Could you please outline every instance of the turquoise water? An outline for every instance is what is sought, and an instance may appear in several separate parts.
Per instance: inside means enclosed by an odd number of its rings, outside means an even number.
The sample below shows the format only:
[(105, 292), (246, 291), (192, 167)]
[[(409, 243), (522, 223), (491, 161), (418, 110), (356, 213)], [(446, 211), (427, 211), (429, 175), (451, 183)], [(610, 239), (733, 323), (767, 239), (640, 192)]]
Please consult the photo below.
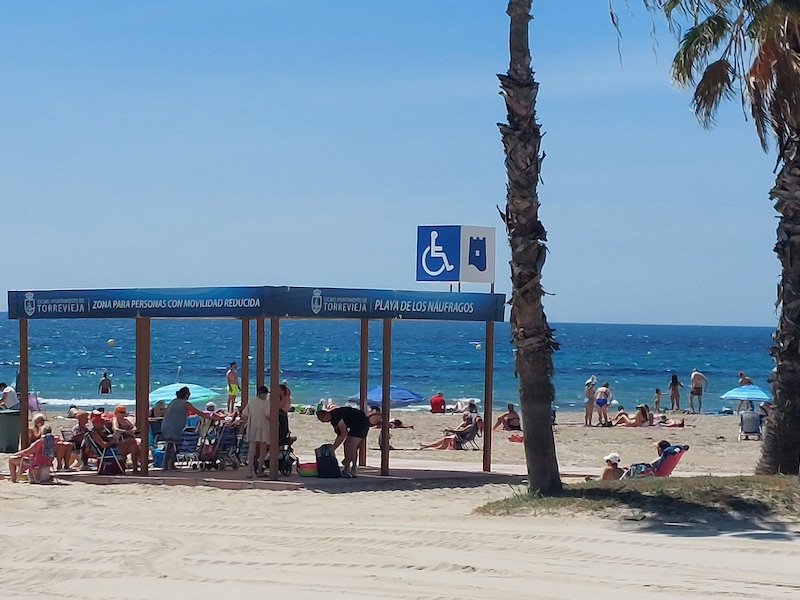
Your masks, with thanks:
[[(705, 373), (710, 383), (704, 407), (712, 412), (728, 405), (717, 397), (737, 384), (737, 372), (742, 369), (759, 385), (768, 390), (767, 379), (773, 365), (769, 352), (771, 328), (588, 324), (554, 324), (561, 349), (554, 357), (557, 403), (562, 411), (582, 406), (582, 384), (592, 374), (610, 383), (619, 403), (632, 406), (640, 401), (651, 402), (654, 387), (666, 388), (671, 374), (675, 372), (688, 388), (689, 373), (695, 367)], [(108, 371), (114, 383), (114, 399), (132, 400), (134, 392), (134, 322), (129, 320), (72, 320), (30, 321), (30, 386), (53, 408), (74, 403), (89, 406), (97, 403), (97, 384), (103, 371)], [(393, 383), (416, 391), (426, 397), (441, 389), (449, 402), (464, 398), (481, 398), (483, 393), (484, 324), (474, 323), (396, 321), (393, 326)], [(287, 379), (297, 403), (316, 403), (322, 396), (342, 400), (358, 391), (359, 322), (352, 321), (286, 321), (281, 323), (281, 379)], [(228, 363), (239, 359), (241, 323), (233, 320), (153, 320), (152, 325), (151, 388), (175, 382), (179, 366), (182, 380), (223, 392)], [(495, 361), (495, 403), (515, 402), (517, 394), (508, 324), (499, 323), (496, 330)], [(0, 379), (13, 382), (18, 363), (18, 324), (0, 313)], [(380, 385), (381, 327), (377, 321), (370, 328), (370, 386)], [(253, 327), (250, 372), (254, 374), (255, 332)], [(682, 404), (686, 404), (688, 389), (684, 389)]]

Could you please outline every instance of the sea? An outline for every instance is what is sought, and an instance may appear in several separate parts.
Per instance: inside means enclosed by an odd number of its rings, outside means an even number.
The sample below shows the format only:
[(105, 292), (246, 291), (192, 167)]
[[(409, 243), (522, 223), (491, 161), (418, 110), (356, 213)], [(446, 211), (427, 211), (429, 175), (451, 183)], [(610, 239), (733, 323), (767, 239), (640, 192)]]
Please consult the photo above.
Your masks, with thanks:
[[(716, 413), (734, 405), (718, 398), (737, 384), (737, 374), (741, 369), (766, 391), (773, 363), (769, 351), (772, 329), (764, 327), (739, 327), (553, 323), (560, 348), (554, 355), (556, 403), (559, 410), (582, 410), (584, 382), (592, 375), (610, 383), (617, 403), (632, 409), (637, 403), (651, 403), (655, 387), (665, 390), (673, 373), (683, 382), (682, 407), (687, 405), (690, 370), (697, 367), (710, 381), (703, 405), (704, 412)], [(135, 381), (134, 321), (130, 320), (29, 320), (30, 385), (49, 410), (65, 410), (71, 403), (85, 408), (111, 403), (98, 398), (97, 386), (103, 372), (108, 372), (114, 386), (112, 403), (133, 404)], [(441, 390), (450, 404), (462, 398), (482, 402), (483, 389), (485, 327), (483, 323), (399, 321), (393, 322), (392, 383), (416, 391), (426, 399)], [(284, 320), (280, 324), (281, 366), (279, 377), (290, 385), (295, 403), (314, 404), (325, 397), (341, 403), (359, 390), (359, 323), (355, 321)], [(179, 381), (201, 385), (224, 394), (226, 369), (231, 361), (240, 362), (241, 323), (235, 320), (151, 320), (151, 390)], [(496, 324), (494, 383), (495, 408), (518, 400), (509, 323)], [(18, 324), (0, 312), (0, 381), (13, 382), (19, 365)], [(381, 322), (370, 325), (369, 386), (381, 384)], [(253, 325), (250, 372), (255, 381), (255, 331)]]

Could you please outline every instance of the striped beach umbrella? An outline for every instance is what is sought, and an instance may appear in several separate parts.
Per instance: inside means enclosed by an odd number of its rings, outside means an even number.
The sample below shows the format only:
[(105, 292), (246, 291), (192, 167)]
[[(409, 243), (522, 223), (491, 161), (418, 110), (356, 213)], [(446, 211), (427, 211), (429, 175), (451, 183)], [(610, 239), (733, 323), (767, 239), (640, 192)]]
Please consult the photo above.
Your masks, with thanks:
[(771, 396), (756, 385), (743, 385), (730, 390), (721, 396), (721, 399), (728, 400), (761, 401), (771, 401)]

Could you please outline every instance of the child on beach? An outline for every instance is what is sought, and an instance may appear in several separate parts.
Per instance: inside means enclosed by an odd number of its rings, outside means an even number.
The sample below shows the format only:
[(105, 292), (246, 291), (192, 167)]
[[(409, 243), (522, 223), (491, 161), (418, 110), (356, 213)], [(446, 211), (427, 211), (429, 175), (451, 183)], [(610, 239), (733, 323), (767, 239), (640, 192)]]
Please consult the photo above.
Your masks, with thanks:
[(655, 414), (660, 412), (661, 397), (662, 393), (660, 389), (661, 388), (655, 388), (655, 392), (653, 400), (654, 406), (654, 410)]

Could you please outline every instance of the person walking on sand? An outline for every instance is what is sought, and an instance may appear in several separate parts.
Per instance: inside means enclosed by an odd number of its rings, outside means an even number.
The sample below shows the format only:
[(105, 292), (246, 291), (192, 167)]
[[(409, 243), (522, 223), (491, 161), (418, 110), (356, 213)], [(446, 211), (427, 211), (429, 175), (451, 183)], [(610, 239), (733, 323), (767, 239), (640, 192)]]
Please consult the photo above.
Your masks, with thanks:
[(226, 380), (228, 397), (227, 400), (227, 409), (228, 413), (233, 413), (235, 406), (236, 397), (239, 392), (239, 379), (237, 371), (237, 362), (231, 362), (229, 368), (226, 373)]
[(357, 466), (358, 452), (361, 445), (366, 443), (366, 439), (370, 428), (369, 418), (359, 409), (348, 407), (341, 407), (332, 410), (322, 409), (316, 413), (318, 419), (322, 422), (330, 422), (337, 434), (336, 438), (332, 446), (332, 452), (344, 443), (344, 454), (342, 476), (355, 479)]
[(679, 388), (684, 386), (678, 379), (677, 375), (672, 374), (669, 386), (669, 392), (671, 404), (670, 410), (680, 410), (680, 392)]
[(585, 411), (584, 426), (591, 427), (595, 403), (595, 387), (597, 379), (593, 374), (590, 379), (585, 382), (584, 392), (585, 396)]
[(98, 386), (98, 393), (101, 395), (112, 395), (112, 384), (107, 372), (104, 372)]
[(695, 368), (692, 372), (690, 378), (690, 394), (689, 398), (690, 408), (690, 412), (694, 415), (694, 398), (697, 397), (698, 407), (697, 413), (702, 413), (702, 396), (705, 392), (707, 388), (708, 382), (707, 378)]
[(605, 382), (595, 391), (595, 406), (597, 407), (598, 417), (598, 425), (603, 426), (610, 426), (610, 422), (608, 416), (608, 406), (612, 398), (612, 394), (609, 382)]

